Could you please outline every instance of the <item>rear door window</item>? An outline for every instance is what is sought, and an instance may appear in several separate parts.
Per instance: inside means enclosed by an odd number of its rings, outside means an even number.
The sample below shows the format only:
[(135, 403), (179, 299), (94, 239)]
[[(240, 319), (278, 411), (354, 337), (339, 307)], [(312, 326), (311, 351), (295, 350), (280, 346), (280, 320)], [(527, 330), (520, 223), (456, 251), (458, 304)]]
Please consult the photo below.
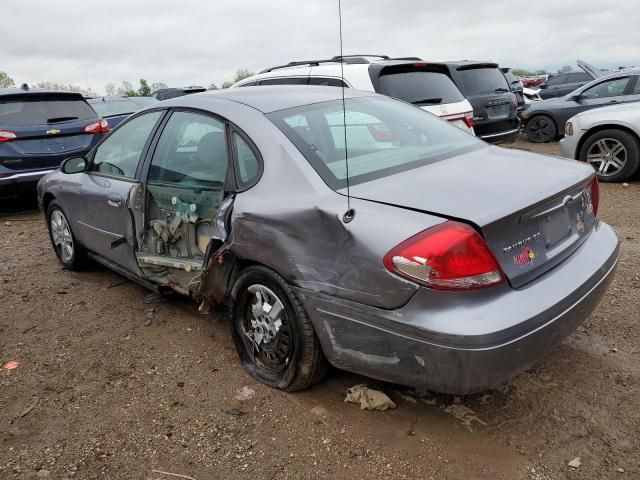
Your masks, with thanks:
[(568, 77), (567, 75), (560, 75), (552, 77), (551, 77), (544, 83), (548, 86), (558, 86), (567, 83)]
[(483, 67), (481, 68), (471, 68), (459, 70), (465, 92), (468, 96), (510, 92), (510, 87), (502, 72), (497, 67)]
[(404, 71), (386, 74), (384, 70), (379, 78), (379, 93), (403, 100), (416, 105), (432, 105), (454, 103), (463, 101), (464, 97), (449, 77), (443, 73), (417, 70), (419, 71)]
[(569, 74), (569, 83), (575, 83), (591, 81), (592, 77), (585, 72), (577, 72)]
[(37, 125), (50, 124), (69, 121), (93, 119), (97, 116), (95, 112), (82, 97), (70, 95), (25, 95), (0, 98), (0, 125)]
[(309, 85), (332, 86), (343, 87), (349, 88), (341, 79), (337, 78), (310, 77), (308, 83)]
[(259, 84), (265, 86), (270, 85), (306, 85), (308, 81), (308, 77), (287, 77), (283, 78), (274, 78), (262, 80)]

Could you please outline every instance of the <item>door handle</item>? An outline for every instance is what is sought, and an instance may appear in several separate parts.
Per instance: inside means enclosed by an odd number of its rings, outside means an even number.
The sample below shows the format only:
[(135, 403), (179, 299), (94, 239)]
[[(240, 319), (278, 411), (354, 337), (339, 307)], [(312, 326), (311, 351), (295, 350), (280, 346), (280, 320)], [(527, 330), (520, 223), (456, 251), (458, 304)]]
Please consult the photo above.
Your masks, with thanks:
[(112, 207), (119, 208), (122, 204), (122, 198), (120, 195), (114, 194), (110, 194), (107, 200), (108, 205)]
[(610, 100), (608, 103), (612, 104), (617, 103), (619, 102), (616, 100)]

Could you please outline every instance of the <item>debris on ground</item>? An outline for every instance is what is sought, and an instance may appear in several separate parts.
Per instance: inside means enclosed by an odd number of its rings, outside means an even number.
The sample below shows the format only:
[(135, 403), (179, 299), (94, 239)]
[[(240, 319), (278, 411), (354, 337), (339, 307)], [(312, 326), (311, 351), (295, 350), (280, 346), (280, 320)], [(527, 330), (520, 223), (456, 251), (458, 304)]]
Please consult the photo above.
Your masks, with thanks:
[(382, 411), (395, 408), (397, 406), (387, 395), (380, 391), (368, 388), (365, 384), (360, 384), (349, 388), (344, 401), (348, 403), (360, 403), (361, 409), (372, 410), (378, 410)]
[(567, 463), (568, 466), (573, 469), (576, 469), (580, 467), (582, 463), (580, 457), (577, 457)]
[(3, 371), (7, 371), (12, 370), (18, 368), (19, 364), (19, 362), (15, 360), (14, 360), (6, 362), (1, 368), (0, 366), (0, 372)]
[(152, 470), (152, 473), (156, 473), (169, 476), (190, 480), (195, 480), (195, 478), (185, 475), (169, 472), (158, 470)]
[(244, 401), (250, 399), (255, 395), (255, 391), (249, 387), (247, 386), (243, 386), (237, 393), (235, 397), (235, 399), (242, 401)]

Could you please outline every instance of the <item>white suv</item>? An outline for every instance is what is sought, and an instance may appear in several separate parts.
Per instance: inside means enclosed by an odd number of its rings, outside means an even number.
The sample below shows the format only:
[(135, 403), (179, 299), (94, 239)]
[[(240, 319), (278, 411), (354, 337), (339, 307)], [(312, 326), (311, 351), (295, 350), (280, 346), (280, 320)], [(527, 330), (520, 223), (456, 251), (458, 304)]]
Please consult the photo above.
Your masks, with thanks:
[(416, 58), (392, 59), (386, 56), (358, 55), (353, 56), (334, 57), (330, 59), (295, 62), (267, 69), (254, 76), (244, 79), (231, 87), (239, 87), (267, 85), (298, 84), (340, 86), (379, 93), (406, 101), (449, 121), (473, 135), (473, 109), (470, 103), (462, 94), (450, 77), (446, 66), (428, 63)]

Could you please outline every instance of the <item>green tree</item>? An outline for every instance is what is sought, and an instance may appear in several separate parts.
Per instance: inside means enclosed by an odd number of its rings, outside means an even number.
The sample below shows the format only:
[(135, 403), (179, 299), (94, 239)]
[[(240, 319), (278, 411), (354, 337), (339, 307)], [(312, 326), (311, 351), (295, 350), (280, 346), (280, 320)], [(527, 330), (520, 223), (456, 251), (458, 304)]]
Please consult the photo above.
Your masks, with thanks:
[(120, 87), (118, 87), (116, 92), (120, 96), (138, 96), (138, 92), (133, 88), (133, 86), (130, 81), (123, 80)]
[(218, 86), (214, 83), (211, 83), (207, 88), (207, 90), (218, 90)]
[(45, 89), (64, 90), (80, 93), (85, 96), (95, 96), (95, 92), (90, 89), (86, 89), (78, 85), (58, 83), (58, 82), (45, 81), (41, 81), (37, 83), (36, 82), (35, 87)]
[(116, 86), (114, 83), (110, 82), (105, 85), (105, 92), (107, 96), (114, 96), (116, 93)]
[(222, 85), (222, 88), (225, 89), (230, 87), (234, 84), (242, 80), (251, 76), (255, 75), (255, 73), (250, 71), (246, 69), (240, 69), (236, 71), (236, 72), (233, 80), (229, 81), (225, 81)]
[(137, 92), (139, 96), (149, 96), (151, 93), (151, 87), (150, 87), (148, 82), (144, 79), (139, 79), (140, 86)]
[(550, 74), (547, 71), (543, 70), (539, 70), (531, 71), (524, 69), (513, 69), (512, 71), (516, 76), (521, 77), (526, 77), (539, 76), (546, 75)]
[(151, 92), (162, 89), (166, 89), (168, 85), (162, 82), (153, 82), (151, 85)]
[(14, 85), (14, 80), (10, 77), (4, 72), (0, 70), (0, 88), (6, 88), (13, 87)]

